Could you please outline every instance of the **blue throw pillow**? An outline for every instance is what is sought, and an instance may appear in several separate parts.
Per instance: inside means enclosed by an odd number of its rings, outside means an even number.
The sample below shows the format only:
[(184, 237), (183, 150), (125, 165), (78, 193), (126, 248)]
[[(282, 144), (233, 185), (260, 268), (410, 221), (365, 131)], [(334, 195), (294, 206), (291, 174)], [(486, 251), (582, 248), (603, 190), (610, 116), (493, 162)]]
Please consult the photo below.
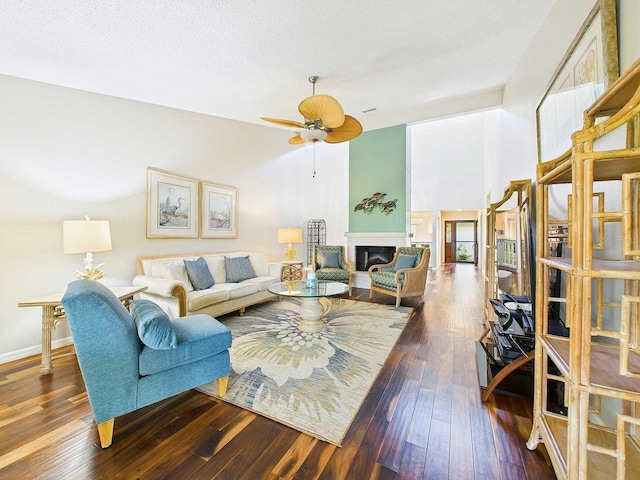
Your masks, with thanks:
[(337, 251), (326, 251), (322, 253), (322, 259), (321, 268), (339, 268), (338, 253)]
[(203, 290), (209, 288), (214, 285), (215, 282), (206, 261), (203, 257), (199, 257), (196, 261), (188, 260), (184, 260), (184, 263), (187, 274), (195, 290)]
[(149, 300), (143, 299), (136, 299), (131, 302), (130, 307), (131, 314), (136, 324), (139, 337), (142, 342), (147, 346), (154, 349), (163, 350), (174, 348), (177, 346), (177, 338), (170, 319), (160, 306)]
[(397, 271), (401, 269), (409, 268), (413, 268), (416, 259), (416, 255), (409, 255), (400, 253), (394, 267), (394, 271)]
[(225, 257), (226, 283), (235, 283), (252, 278), (256, 276), (248, 256), (243, 257)]

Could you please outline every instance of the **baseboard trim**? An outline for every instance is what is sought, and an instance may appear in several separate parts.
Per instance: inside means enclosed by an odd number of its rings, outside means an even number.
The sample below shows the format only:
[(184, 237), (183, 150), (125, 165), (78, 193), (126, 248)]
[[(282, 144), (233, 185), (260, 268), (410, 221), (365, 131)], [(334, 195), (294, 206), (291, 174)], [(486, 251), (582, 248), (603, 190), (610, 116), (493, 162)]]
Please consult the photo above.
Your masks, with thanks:
[[(5, 353), (0, 355), (0, 364), (2, 364), (36, 355), (42, 354), (42, 344), (32, 346), (23, 349)], [(54, 340), (52, 342), (52, 350), (72, 344), (72, 337), (71, 336), (60, 339)]]

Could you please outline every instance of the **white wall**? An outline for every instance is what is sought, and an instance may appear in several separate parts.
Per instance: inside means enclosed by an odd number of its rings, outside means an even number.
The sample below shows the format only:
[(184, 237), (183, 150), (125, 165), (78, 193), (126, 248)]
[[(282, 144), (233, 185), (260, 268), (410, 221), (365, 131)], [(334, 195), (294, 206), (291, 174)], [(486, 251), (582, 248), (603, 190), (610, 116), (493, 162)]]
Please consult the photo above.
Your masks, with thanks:
[(473, 209), (482, 208), (485, 203), (486, 191), (484, 185), (485, 158), (487, 151), (492, 152), (495, 141), (492, 135), (486, 133), (495, 131), (495, 124), (499, 114), (499, 110), (490, 111), (443, 119), (409, 126), (411, 137), (412, 165), (411, 203), (412, 211), (423, 211)]
[[(106, 262), (104, 284), (127, 285), (136, 273), (135, 258), (140, 255), (249, 249), (265, 252), (270, 260), (281, 260), (284, 246), (276, 244), (276, 228), (290, 226), (304, 227), (310, 218), (326, 219), (328, 243), (345, 244), (344, 232), (348, 230), (348, 144), (318, 145), (317, 150), (317, 176), (312, 178), (312, 147), (292, 147), (287, 142), (290, 132), (5, 76), (0, 76), (0, 184), (5, 206), (0, 211), (0, 256), (2, 267), (2, 294), (0, 298), (0, 362), (40, 351), (41, 313), (38, 308), (17, 308), (18, 302), (57, 292), (63, 292), (68, 282), (75, 280), (74, 269), (82, 269), (83, 255), (62, 254), (62, 220), (82, 219), (86, 213), (93, 219), (107, 219), (111, 224), (113, 251), (94, 254), (96, 263)], [(239, 189), (239, 207), (238, 238), (233, 240), (203, 239), (145, 239), (146, 170), (149, 165), (201, 180), (234, 186)], [(63, 323), (54, 334), (54, 340), (64, 339), (70, 334)], [(298, 259), (307, 259), (303, 244), (298, 250)]]

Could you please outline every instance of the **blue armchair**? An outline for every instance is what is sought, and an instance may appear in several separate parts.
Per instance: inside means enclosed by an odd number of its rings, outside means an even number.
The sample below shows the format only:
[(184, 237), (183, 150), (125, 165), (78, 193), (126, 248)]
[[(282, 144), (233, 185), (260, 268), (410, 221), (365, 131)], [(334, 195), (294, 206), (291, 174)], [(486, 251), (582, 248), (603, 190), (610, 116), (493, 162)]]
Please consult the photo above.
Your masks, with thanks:
[[(228, 349), (231, 345), (231, 334), (228, 328), (208, 315), (194, 315), (169, 321), (166, 317), (173, 340), (173, 344), (165, 349), (152, 348), (141, 341), (138, 328), (132, 316), (113, 293), (106, 286), (91, 280), (80, 280), (70, 283), (62, 300), (75, 346), (77, 357), (97, 426), (102, 448), (110, 446), (113, 438), (114, 418), (211, 381), (217, 380), (220, 394), (225, 395), (230, 365)], [(164, 314), (161, 310), (154, 313)]]

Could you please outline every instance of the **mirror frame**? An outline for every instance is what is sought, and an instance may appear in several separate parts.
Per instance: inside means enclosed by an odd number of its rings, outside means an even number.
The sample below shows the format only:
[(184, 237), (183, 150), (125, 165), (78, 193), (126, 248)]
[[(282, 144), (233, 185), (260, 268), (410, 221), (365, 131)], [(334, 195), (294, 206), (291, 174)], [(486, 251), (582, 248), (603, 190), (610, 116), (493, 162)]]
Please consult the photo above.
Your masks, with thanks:
[[(533, 255), (532, 232), (533, 226), (532, 181), (528, 179), (510, 181), (501, 200), (490, 204), (487, 209), (486, 234), (486, 257), (485, 296), (485, 319), (495, 319), (495, 313), (488, 299), (499, 299), (499, 293), (497, 273), (498, 268), (496, 254), (497, 244), (496, 221), (497, 214), (501, 212), (500, 207), (516, 196), (517, 200), (516, 210), (519, 217), (522, 213), (521, 208), (528, 202), (529, 226), (530, 230), (526, 239), (530, 251), (524, 252), (518, 247), (518, 254), (520, 263), (524, 258), (529, 263), (527, 271), (521, 273), (530, 275), (528, 279), (533, 308), (533, 299), (535, 282), (533, 277), (534, 267), (532, 263)], [(520, 217), (517, 222), (521, 223)]]

